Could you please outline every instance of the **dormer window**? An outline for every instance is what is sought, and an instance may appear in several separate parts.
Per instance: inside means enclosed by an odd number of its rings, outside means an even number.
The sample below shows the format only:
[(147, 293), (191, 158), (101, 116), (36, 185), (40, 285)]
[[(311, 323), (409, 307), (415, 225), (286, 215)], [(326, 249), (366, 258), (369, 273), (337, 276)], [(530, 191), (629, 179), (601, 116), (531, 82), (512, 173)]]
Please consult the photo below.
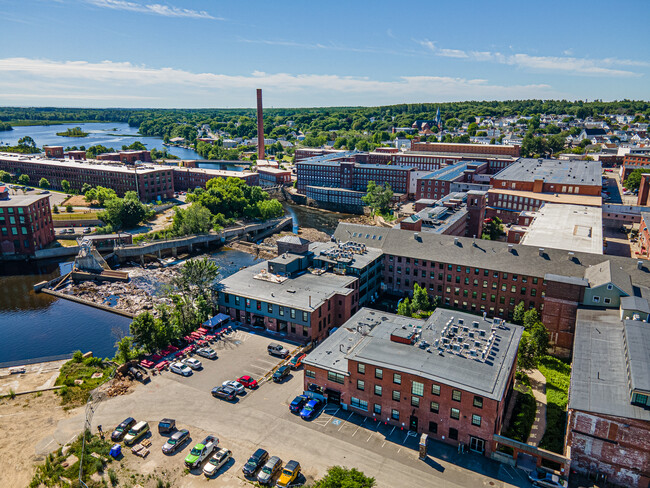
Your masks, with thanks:
[(613, 289), (613, 285), (611, 283), (607, 285), (607, 290), (611, 290)]

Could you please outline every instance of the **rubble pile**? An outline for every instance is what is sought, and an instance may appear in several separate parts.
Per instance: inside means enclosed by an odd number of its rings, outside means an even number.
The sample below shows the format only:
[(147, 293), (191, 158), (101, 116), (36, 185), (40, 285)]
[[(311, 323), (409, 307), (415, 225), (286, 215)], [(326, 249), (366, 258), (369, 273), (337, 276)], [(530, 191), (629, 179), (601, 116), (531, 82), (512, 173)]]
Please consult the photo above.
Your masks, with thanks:
[(107, 396), (112, 397), (127, 394), (129, 390), (133, 383), (129, 378), (119, 375), (114, 378), (107, 388), (106, 391)]

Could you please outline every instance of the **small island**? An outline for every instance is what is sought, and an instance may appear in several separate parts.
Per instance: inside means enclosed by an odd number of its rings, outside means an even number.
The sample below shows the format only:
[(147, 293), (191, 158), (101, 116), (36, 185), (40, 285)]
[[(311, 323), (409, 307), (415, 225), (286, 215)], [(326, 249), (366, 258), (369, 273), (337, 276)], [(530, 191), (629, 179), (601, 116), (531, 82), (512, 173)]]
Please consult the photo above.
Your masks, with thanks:
[(79, 127), (75, 127), (73, 128), (69, 128), (64, 132), (57, 132), (56, 134), (57, 136), (68, 137), (86, 137), (90, 134), (86, 132), (85, 132)]

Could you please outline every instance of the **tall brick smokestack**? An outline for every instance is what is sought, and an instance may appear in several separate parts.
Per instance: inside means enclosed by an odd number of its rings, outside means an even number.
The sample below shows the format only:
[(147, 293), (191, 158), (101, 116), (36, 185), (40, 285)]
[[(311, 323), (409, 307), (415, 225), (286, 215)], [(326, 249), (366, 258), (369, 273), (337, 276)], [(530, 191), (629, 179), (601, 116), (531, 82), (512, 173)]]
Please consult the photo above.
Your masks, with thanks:
[(265, 155), (264, 136), (263, 116), (262, 97), (262, 89), (257, 89), (257, 120), (258, 142), (258, 159), (263, 160)]

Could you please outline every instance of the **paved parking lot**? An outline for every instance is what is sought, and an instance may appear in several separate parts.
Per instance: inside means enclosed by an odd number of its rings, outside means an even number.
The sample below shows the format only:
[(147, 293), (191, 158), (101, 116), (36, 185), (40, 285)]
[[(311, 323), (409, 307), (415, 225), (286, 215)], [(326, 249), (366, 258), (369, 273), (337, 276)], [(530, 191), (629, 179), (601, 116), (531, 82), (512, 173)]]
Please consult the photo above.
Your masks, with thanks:
[[(212, 398), (210, 389), (225, 380), (257, 372), (256, 379), (281, 361), (266, 353), (267, 343), (280, 341), (244, 332), (237, 332), (215, 347), (220, 358), (212, 361), (201, 358), (205, 369), (186, 378), (167, 372), (155, 377), (149, 384), (140, 386), (131, 394), (110, 399), (100, 404), (93, 419), (93, 427), (101, 423), (106, 431), (128, 416), (149, 421), (153, 431), (161, 417), (175, 418), (178, 425), (189, 428), (193, 442), (172, 458), (165, 457), (159, 452), (164, 440), (156, 433), (152, 434), (151, 456), (143, 460), (127, 452), (128, 466), (133, 472), (159, 473), (163, 469), (174, 474), (178, 487), (205, 486), (206, 480), (198, 471), (184, 475), (183, 460), (191, 446), (208, 433), (220, 438), (220, 445), (233, 451), (234, 463), (214, 481), (214, 486), (247, 486), (240, 469), (254, 450), (261, 447), (285, 461), (294, 459), (300, 462), (306, 481), (310, 482), (324, 475), (328, 467), (335, 465), (354, 467), (377, 479), (377, 487), (487, 487), (530, 486), (518, 471), (474, 454), (459, 455), (455, 448), (436, 442), (429, 442), (429, 457), (423, 461), (418, 459), (417, 445), (419, 438), (407, 432), (341, 409), (336, 406), (326, 406), (316, 418), (308, 422), (289, 412), (288, 405), (296, 395), (302, 393), (303, 376), (300, 370), (280, 384), (268, 381), (233, 403)], [(65, 441), (82, 430), (83, 419), (82, 415), (59, 422), (54, 440)]]

